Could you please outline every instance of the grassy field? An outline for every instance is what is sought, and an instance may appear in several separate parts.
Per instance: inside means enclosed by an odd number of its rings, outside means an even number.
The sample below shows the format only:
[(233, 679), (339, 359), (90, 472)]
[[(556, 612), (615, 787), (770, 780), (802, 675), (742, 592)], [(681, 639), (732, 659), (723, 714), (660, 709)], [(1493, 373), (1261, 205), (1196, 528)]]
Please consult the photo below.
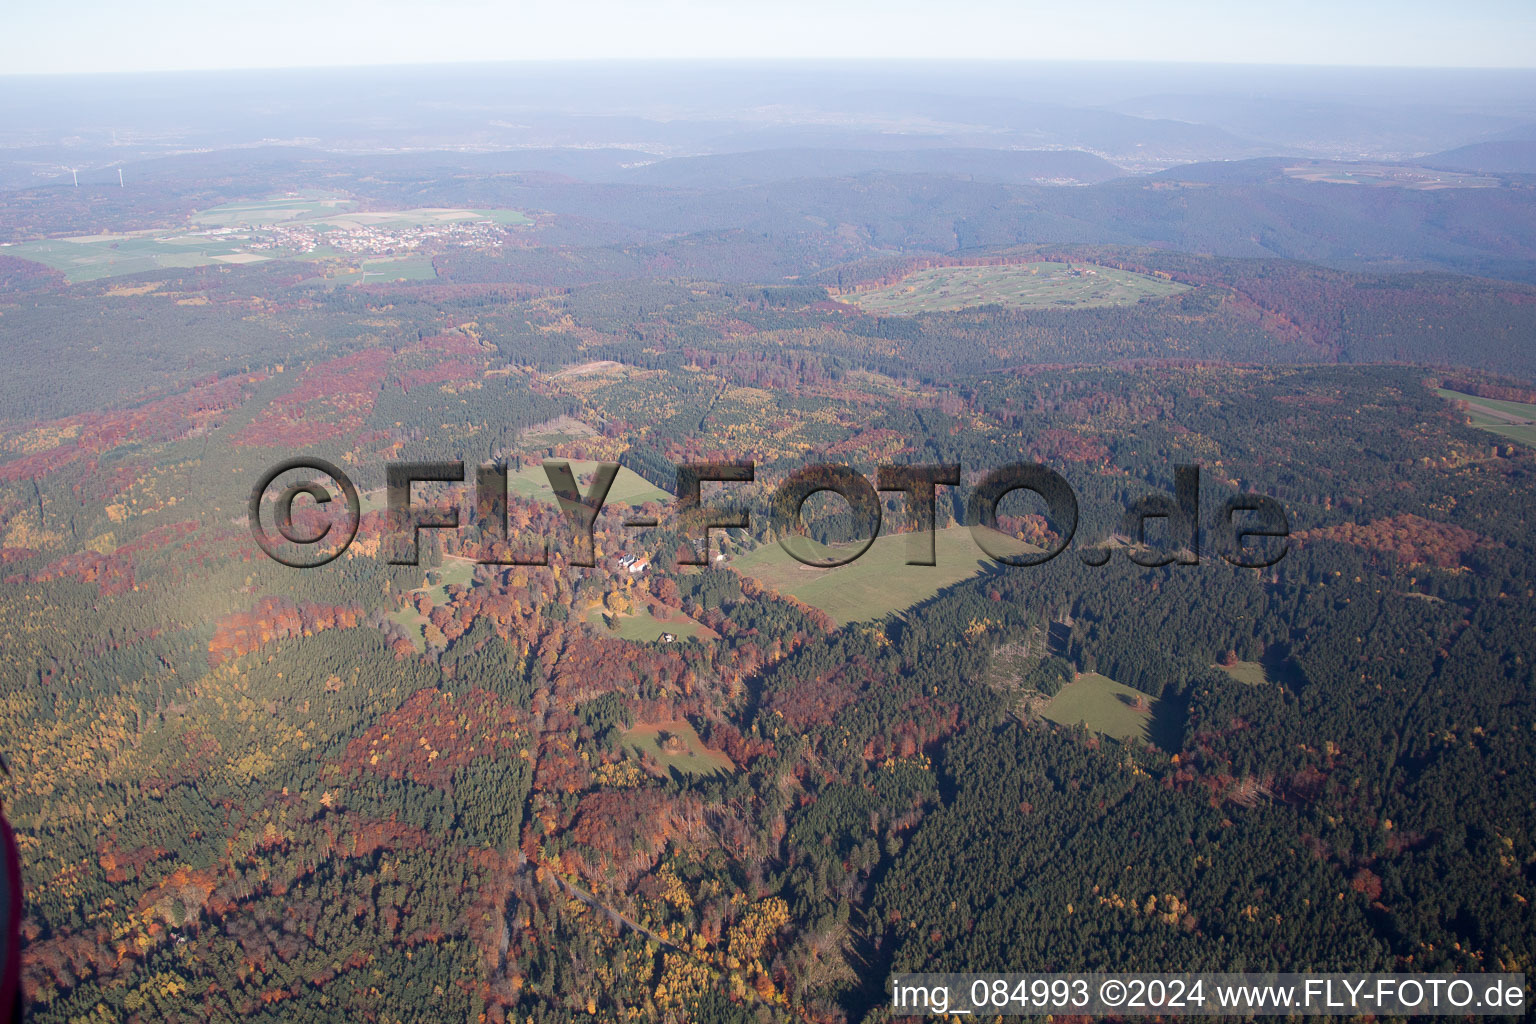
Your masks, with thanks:
[(1446, 389), (1436, 389), (1436, 393), (1446, 399), (1468, 403), (1468, 412), (1473, 426), (1489, 431), (1531, 447), (1536, 447), (1536, 405), (1483, 398)]
[[(637, 755), (648, 752), (665, 769), (676, 768), (684, 773), (702, 775), (733, 772), (736, 766), (725, 753), (707, 748), (692, 726), (687, 721), (668, 721), (656, 723), (637, 723), (622, 736), (622, 743)], [(663, 733), (678, 737), (684, 748), (676, 752), (665, 749), (661, 739)]]
[(390, 613), (388, 620), (401, 626), (406, 632), (418, 653), (426, 651), (426, 643), (424, 633), (424, 626), (428, 623), (428, 619), (411, 607), (407, 606)]
[(360, 274), (360, 284), (369, 281), (375, 282), (436, 280), (437, 275), (431, 257), (421, 256), (419, 257), (388, 257), (365, 260), (362, 266), (362, 273), (366, 273), (366, 279)]
[[(605, 505), (629, 504), (638, 505), (648, 501), (669, 502), (673, 497), (627, 468), (621, 466), (608, 493)], [(555, 497), (543, 466), (524, 466), (509, 477), (509, 489), (513, 494), (554, 503)], [(585, 494), (590, 486), (589, 476), (598, 464), (594, 461), (568, 460), (580, 488)]]
[(382, 510), (387, 507), (387, 492), (384, 486), (365, 490), (359, 490), (359, 502), (360, 512), (365, 515), (371, 512)]
[(993, 304), (1022, 309), (1116, 306), (1133, 304), (1145, 298), (1161, 298), (1187, 290), (1187, 286), (1153, 277), (1105, 267), (1047, 262), (999, 266), (932, 268), (915, 273), (892, 285), (843, 297), (868, 312), (889, 315), (911, 315), (920, 313), (950, 311)]
[[(621, 467), (610, 489), (605, 505), (640, 505), (647, 501), (670, 502), (674, 498), (627, 468)], [(508, 483), (509, 493), (527, 499), (535, 499), (555, 504), (555, 496), (542, 466), (525, 466), (510, 474)], [(360, 510), (364, 514), (385, 509), (388, 505), (385, 488), (380, 487), (360, 492)], [(584, 493), (591, 487), (589, 476), (598, 464), (594, 461), (569, 460), (579, 485)]]
[[(1092, 731), (1124, 741), (1134, 739), (1144, 743), (1153, 742), (1154, 724), (1161, 703), (1133, 689), (1097, 673), (1087, 673), (1078, 676), (1064, 687), (1047, 705), (1044, 714), (1046, 718), (1063, 725), (1083, 724)], [(1149, 711), (1138, 711), (1133, 705), (1138, 698), (1145, 701), (1149, 707)]]
[(433, 582), (426, 584), (413, 593), (426, 593), (435, 605), (446, 603), (448, 586), (455, 584), (467, 586), (472, 582), (475, 564), (471, 559), (454, 556), (446, 556), (439, 567), (427, 570)]
[(1270, 681), (1265, 668), (1261, 663), (1252, 661), (1241, 661), (1229, 666), (1220, 665), (1216, 666), (1226, 673), (1235, 681), (1245, 685), (1255, 686), (1265, 684)]
[[(993, 563), (974, 542), (967, 527), (952, 527), (937, 531), (935, 546), (937, 566), (907, 566), (907, 535), (888, 535), (878, 538), (862, 556), (847, 565), (829, 569), (816, 569), (797, 562), (775, 542), (731, 560), (727, 565), (782, 594), (790, 595), (827, 613), (840, 624), (875, 619), (906, 608), (929, 597), (948, 586), (968, 578)], [(999, 536), (999, 544), (1017, 551), (1025, 550), (1023, 543)]]
[(508, 226), (519, 226), (531, 224), (532, 220), (520, 211), (509, 209), (478, 209), (470, 211), (480, 219), (488, 219), (499, 225)]
[(717, 638), (717, 634), (697, 621), (680, 613), (676, 613), (662, 617), (648, 610), (617, 615), (617, 628), (609, 631), (604, 619), (604, 612), (600, 609), (593, 609), (588, 615), (588, 622), (621, 639), (649, 643), (659, 641), (663, 633), (674, 633), (680, 640), (693, 637)]
[(1235, 681), (1248, 686), (1274, 685), (1297, 691), (1307, 685), (1305, 677), (1294, 662), (1272, 649), (1267, 652), (1257, 661), (1240, 661), (1231, 666), (1214, 665)]
[[(455, 556), (446, 556), (439, 567), (427, 570), (430, 580), (424, 580), (423, 585), (409, 593), (428, 595), (434, 605), (444, 604), (447, 600), (447, 588), (454, 584), (467, 586), (472, 582), (475, 564), (472, 560)], [(391, 613), (387, 618), (403, 627), (418, 651), (426, 651), (424, 628), (428, 623), (427, 617), (421, 614), (410, 604)]]

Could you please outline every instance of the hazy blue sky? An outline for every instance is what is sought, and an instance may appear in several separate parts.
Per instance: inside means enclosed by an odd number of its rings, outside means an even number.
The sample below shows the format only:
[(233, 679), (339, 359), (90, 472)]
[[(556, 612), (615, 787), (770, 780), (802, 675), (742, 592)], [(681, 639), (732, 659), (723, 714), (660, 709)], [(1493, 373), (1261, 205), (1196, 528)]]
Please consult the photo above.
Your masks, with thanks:
[(1536, 67), (1536, 0), (1048, 0), (757, 0), (742, 3), (673, 0), (517, 3), (491, 0), (264, 0), (80, 0), (51, 4), (11, 1), (0, 23), (0, 71), (15, 73), (350, 65), (512, 59), (631, 58), (905, 57), (1138, 60), (1433, 66)]

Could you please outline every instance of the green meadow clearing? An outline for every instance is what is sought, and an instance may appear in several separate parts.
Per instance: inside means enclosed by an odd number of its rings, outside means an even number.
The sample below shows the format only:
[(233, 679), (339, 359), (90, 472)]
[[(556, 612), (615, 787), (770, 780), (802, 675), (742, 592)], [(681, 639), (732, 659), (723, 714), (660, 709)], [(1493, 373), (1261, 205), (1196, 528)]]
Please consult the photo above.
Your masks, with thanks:
[(1473, 426), (1489, 431), (1531, 447), (1536, 447), (1536, 405), (1483, 398), (1446, 389), (1436, 389), (1437, 394), (1449, 400), (1468, 403), (1468, 412)]
[[(673, 500), (672, 496), (625, 467), (621, 467), (609, 491), (604, 505), (639, 505), (649, 501), (665, 503)], [(508, 488), (511, 494), (526, 499), (538, 500), (554, 504), (555, 496), (542, 466), (523, 466), (509, 475)], [(385, 489), (381, 487), (360, 492), (360, 507), (363, 514), (385, 509), (387, 505)], [(590, 477), (597, 465), (597, 461), (579, 460), (568, 460), (579, 486), (584, 494), (590, 487)]]
[(679, 640), (695, 637), (706, 638), (716, 638), (717, 634), (693, 619), (678, 613), (662, 617), (647, 609), (617, 615), (616, 628), (610, 630), (605, 621), (605, 614), (602, 609), (593, 609), (587, 615), (588, 622), (612, 636), (627, 640), (648, 643), (657, 642), (665, 632), (675, 634)]
[[(422, 586), (411, 591), (411, 595), (426, 594), (434, 606), (446, 603), (448, 586), (456, 584), (466, 586), (470, 585), (473, 579), (475, 564), (471, 559), (455, 556), (446, 556), (439, 566), (426, 570)], [(411, 603), (388, 614), (388, 619), (403, 627), (418, 652), (426, 651), (424, 629), (428, 622), (427, 617), (418, 612)]]
[(413, 256), (411, 257), (387, 257), (364, 260), (359, 277), (359, 283), (365, 283), (370, 280), (376, 283), (395, 281), (412, 281), (435, 280), (437, 276), (431, 257)]
[(399, 625), (404, 629), (418, 653), (426, 652), (426, 643), (423, 629), (429, 620), (418, 612), (414, 607), (406, 606), (391, 613), (387, 616), (388, 620)]
[(1306, 678), (1295, 663), (1278, 652), (1272, 650), (1267, 652), (1258, 661), (1239, 661), (1230, 666), (1216, 665), (1215, 667), (1226, 673), (1234, 681), (1248, 686), (1275, 685), (1295, 690), (1306, 686)]
[[(969, 528), (956, 526), (937, 531), (935, 540), (936, 566), (907, 566), (907, 534), (881, 535), (860, 558), (846, 565), (829, 569), (812, 568), (795, 560), (775, 542), (728, 561), (728, 566), (781, 594), (792, 596), (829, 614), (838, 624), (875, 619), (904, 609), (980, 572), (993, 563), (974, 542)], [(999, 534), (996, 543), (1005, 550), (1025, 552), (1027, 545)], [(824, 551), (838, 550), (812, 545)]]
[(1270, 681), (1265, 668), (1260, 662), (1250, 661), (1239, 661), (1232, 665), (1216, 665), (1236, 682), (1246, 685), (1253, 686), (1265, 684)]
[[(647, 752), (665, 769), (675, 768), (687, 774), (706, 775), (733, 772), (736, 766), (725, 753), (708, 748), (691, 725), (684, 720), (654, 723), (637, 723), (622, 735), (621, 743), (637, 756)], [(666, 749), (661, 738), (663, 733), (678, 737), (683, 749), (672, 752)]]
[[(1155, 742), (1153, 733), (1161, 733), (1162, 702), (1098, 673), (1086, 673), (1078, 676), (1049, 701), (1043, 713), (1046, 718), (1059, 724), (1071, 726), (1081, 723), (1092, 731), (1123, 741), (1137, 740), (1143, 743)], [(1145, 701), (1150, 710), (1138, 711), (1133, 705), (1138, 698)]]
[(446, 603), (448, 586), (455, 584), (468, 587), (473, 579), (475, 562), (468, 558), (457, 556), (445, 556), (439, 566), (427, 570), (427, 582), (417, 592), (427, 593), (434, 605)]
[(841, 297), (867, 312), (886, 315), (908, 315), (959, 310), (993, 304), (1016, 309), (1074, 308), (1129, 305), (1148, 298), (1162, 298), (1188, 290), (1188, 286), (1158, 278), (1106, 267), (1047, 262), (998, 266), (944, 267), (921, 270), (889, 286)]
[[(669, 502), (673, 497), (626, 467), (620, 467), (607, 496), (605, 505), (639, 505), (648, 501)], [(543, 466), (523, 466), (509, 476), (509, 491), (521, 497), (555, 503), (555, 496)], [(585, 460), (567, 460), (583, 493), (587, 492), (590, 486), (589, 476), (595, 471), (598, 462)]]

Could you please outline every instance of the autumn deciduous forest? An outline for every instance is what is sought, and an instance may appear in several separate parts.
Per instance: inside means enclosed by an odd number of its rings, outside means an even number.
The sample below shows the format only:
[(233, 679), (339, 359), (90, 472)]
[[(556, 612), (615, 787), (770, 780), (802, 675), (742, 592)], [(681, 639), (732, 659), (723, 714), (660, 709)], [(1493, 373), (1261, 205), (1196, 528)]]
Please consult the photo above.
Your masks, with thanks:
[[(669, 94), (638, 68), (624, 105), (571, 88), (557, 111), (521, 77), (466, 95), (403, 72), (368, 102), (277, 75), (258, 107), (226, 79), (227, 137), (190, 110), (159, 127), (0, 139), (0, 682), (0, 798), (23, 864), (22, 1004), (34, 1024), (375, 1021), (879, 1024), (894, 1019), (886, 982), (908, 972), (1224, 971), (1530, 972), (1536, 935), (1536, 538), (1528, 511), (1536, 470), (1536, 167), (1483, 166), (1518, 158), (1521, 104), (1517, 89), (1475, 119), (1384, 76), (1373, 94), (1419, 97), (1369, 131), (1298, 84), (1291, 106), (1190, 103), (1174, 85), (1096, 100), (1106, 82), (960, 79), (918, 101), (902, 77), (767, 105), (783, 82)], [(935, 565), (911, 564), (908, 495), (880, 491), (881, 533), (856, 561), (815, 569), (785, 553), (788, 531), (830, 557), (867, 541), (845, 501), (821, 491), (782, 536), (770, 497), (792, 473), (811, 467), (962, 466), (933, 496)], [(356, 539), (333, 562), (294, 569), (265, 554), (248, 521), (252, 487), (296, 455), (334, 463), (360, 491)], [(1078, 501), (1074, 526), (1025, 489), (1001, 497), (989, 543), (1018, 554), (1068, 544), (1045, 565), (1003, 565), (971, 533), (970, 497), (989, 471), (1021, 462), (1058, 472)], [(415, 484), (414, 508), (461, 511), (456, 529), (420, 529), (416, 564), (391, 562), (386, 466), (462, 461), (468, 482)], [(747, 524), (711, 530), (706, 551), (679, 507), (679, 463), (749, 462), (754, 479), (703, 485), (704, 504), (746, 509)], [(586, 494), (601, 461), (619, 464), (584, 566), (544, 462), (566, 461)], [(1241, 542), (1276, 554), (1258, 569), (1223, 558), (1238, 495), (1276, 502), (1287, 527)], [(1176, 466), (1200, 467), (1194, 541), (1161, 512), (1127, 528), (1126, 509), (1173, 507)], [(295, 496), (295, 524), (319, 531), (346, 505)], [(477, 502), (473, 466), (504, 467), (508, 499)]]

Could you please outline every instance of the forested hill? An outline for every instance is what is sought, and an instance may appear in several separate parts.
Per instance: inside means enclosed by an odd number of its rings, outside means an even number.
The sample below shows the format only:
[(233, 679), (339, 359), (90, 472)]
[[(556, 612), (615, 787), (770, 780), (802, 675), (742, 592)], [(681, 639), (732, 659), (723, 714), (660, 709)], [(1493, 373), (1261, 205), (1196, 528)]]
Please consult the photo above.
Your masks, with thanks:
[[(1154, 251), (1060, 246), (987, 250), (942, 257), (894, 257), (853, 261), (793, 285), (719, 284), (733, 269), (756, 269), (764, 252), (729, 236), (668, 246), (449, 253), (434, 258), (438, 284), (334, 288), (300, 262), (169, 270), (71, 285), (42, 274), (25, 278), (0, 322), (13, 372), (0, 381), (0, 416), (16, 422), (143, 403), (200, 379), (316, 356), (334, 346), (403, 345), (419, 332), (410, 324), (474, 320), (501, 360), (551, 371), (579, 360), (616, 360), (635, 366), (681, 368), (707, 354), (743, 382), (781, 384), (798, 375), (842, 375), (859, 367), (934, 384), (993, 367), (1114, 364), (1150, 360), (1252, 364), (1401, 362), (1440, 371), (1465, 367), (1536, 381), (1536, 287), (1453, 275), (1348, 273), (1279, 260), (1223, 260)], [(1124, 305), (1070, 308), (1050, 304), (1024, 309), (995, 305), (947, 312), (883, 315), (853, 305), (861, 286), (897, 281), (923, 266), (1024, 265), (1032, 262), (1119, 269), (1185, 290)], [(675, 270), (716, 274), (717, 280), (624, 278), (653, 268), (658, 259)], [(559, 286), (582, 272), (613, 279)], [(115, 337), (111, 347), (99, 344), (103, 330)]]
[(1513, 140), (1478, 143), (1426, 157), (1422, 162), (1427, 166), (1488, 173), (1516, 174), (1536, 176), (1536, 139)]
[[(515, 129), (541, 144), (517, 153), (348, 155), (279, 146), (125, 163), (123, 179), (0, 191), (0, 747), (13, 772), (0, 791), (26, 870), (24, 1001), (34, 1024), (304, 1024), (342, 1020), (495, 1024), (886, 1024), (893, 971), (1531, 971), (1536, 958), (1536, 538), (1528, 515), (1536, 465), (1536, 195), (1519, 175), (1314, 157), (1169, 169), (1171, 152), (1250, 152), (1227, 128), (1158, 121), (1157, 175), (1115, 176), (1081, 152), (979, 154), (969, 126), (881, 166), (845, 145), (807, 154), (808, 127), (666, 125), (674, 153), (627, 147), (649, 124), (629, 115), (601, 121), (602, 147), (542, 145), (578, 118), (490, 126), (477, 102), (440, 116), (490, 138)], [(776, 487), (820, 463), (876, 483), (881, 466), (960, 466), (934, 497), (931, 566), (904, 494), (884, 491), (873, 538), (826, 493), (803, 503), (804, 524), (771, 518)], [(751, 512), (698, 547), (679, 508), (679, 463), (750, 462), (753, 479), (710, 484), (704, 498)], [(390, 466), (463, 462), (469, 481), (415, 485), (410, 500), (456, 525), (420, 529), (414, 562), (394, 548)], [(1068, 482), (1075, 514), (1010, 491), (988, 518), (976, 495), (994, 469), (1039, 462)], [(331, 562), (299, 570), (264, 553), (282, 522), (261, 487), (290, 499), (297, 536), (350, 538)], [(976, 109), (1013, 132), (1074, 117), (1006, 98)], [(561, 497), (602, 480), (619, 463), (585, 546)], [(272, 469), (301, 456), (352, 484), (318, 493)], [(1241, 543), (1227, 529), (1259, 495), (1285, 523)], [(1083, 132), (1113, 142), (1146, 116), (1083, 115)], [(789, 556), (790, 537), (845, 564), (817, 569)], [(683, 146), (737, 133), (756, 157)], [(324, 91), (279, 99), (335, 117)], [(412, 108), (378, 130), (399, 151)], [(952, 96), (922, 105), (924, 118), (968, 106)]]
[(797, 179), (904, 174), (925, 174), (1018, 184), (1043, 183), (1066, 184), (1091, 184), (1125, 176), (1127, 172), (1099, 156), (1075, 150), (917, 149), (854, 149), (798, 148), (768, 150), (663, 160), (627, 169), (622, 180), (679, 187), (719, 188)]
[[(0, 703), (15, 780), (5, 799), (28, 865), (27, 986), (31, 1019), (320, 1021), (355, 1015), (464, 1020), (881, 1021), (884, 978), (924, 968), (1513, 970), (1531, 963), (1533, 844), (1531, 538), (1524, 515), (1536, 454), (1474, 426), (1414, 368), (1157, 366), (956, 373), (942, 385), (716, 338), (676, 365), (607, 359), (506, 367), (525, 339), (471, 307), (436, 334), (409, 302), (368, 313), (396, 320), (395, 343), (337, 338), (327, 351), (208, 380), (123, 412), (82, 412), (6, 430), (0, 476), (5, 542), (0, 598), (10, 637)], [(321, 570), (292, 571), (258, 553), (242, 515), (251, 481), (275, 460), (302, 451), (344, 464), (375, 497), (385, 460), (510, 455), (516, 534), (562, 535), (556, 511), (532, 489), (540, 456), (614, 457), (638, 447), (677, 461), (722, 448), (758, 459), (763, 482), (821, 458), (852, 463), (1047, 461), (1070, 479), (1084, 511), (1079, 544), (1107, 546), (1113, 563), (1094, 569), (1073, 553), (1032, 570), (984, 563), (965, 530), (943, 532), (944, 584), (884, 553), (877, 582), (816, 589), (763, 563), (778, 550), (763, 524), (715, 538), (723, 566), (677, 568), (678, 533), (636, 534), (614, 508), (597, 525), (598, 567), (575, 567), (556, 544), (550, 567), (475, 566), (488, 523), (425, 538), (421, 566), (388, 566), (378, 558), (381, 512), (366, 514), (356, 551)], [(1169, 487), (1174, 464), (1201, 462), (1207, 511), (1241, 489), (1274, 496), (1289, 511), (1291, 553), (1271, 570), (1237, 570), (1208, 548), (1200, 566), (1137, 567), (1113, 532), (1128, 497)], [(576, 291), (549, 304), (570, 353), (603, 317), (636, 317), (639, 295)], [(658, 288), (641, 320), (707, 299), (746, 322), (770, 310), (763, 298)], [(1019, 506), (1002, 519), (1017, 541), (1050, 542), (1052, 525)], [(627, 480), (625, 497), (664, 517), (668, 496)], [(292, 311), (259, 315), (287, 331)], [(946, 490), (940, 526), (959, 509)]]
[[(789, 150), (614, 167), (615, 154), (436, 154), (359, 158), (285, 149), (167, 158), (127, 168), (137, 185), (131, 195), (111, 181), (0, 191), (0, 241), (182, 224), (192, 211), (235, 198), (305, 188), (352, 189), (384, 207), (515, 208), (554, 214), (552, 241), (584, 247), (612, 243), (645, 245), (685, 236), (739, 231), (751, 247), (770, 246), (779, 257), (751, 270), (754, 279), (792, 276), (831, 265), (861, 249), (935, 252), (1023, 243), (1146, 245), (1232, 257), (1283, 257), (1350, 269), (1438, 269), (1522, 281), (1536, 280), (1536, 207), (1524, 177), (1495, 177), (1464, 187), (1418, 187), (1419, 170), (1403, 182), (1373, 164), (1368, 184), (1335, 184), (1326, 168), (1311, 177), (1292, 175), (1287, 161), (1265, 160), (1180, 168), (1149, 177), (1102, 180), (1106, 169), (1085, 154), (914, 151), (886, 159), (858, 153)], [(1084, 188), (1010, 183), (1025, 176), (1102, 181)]]

